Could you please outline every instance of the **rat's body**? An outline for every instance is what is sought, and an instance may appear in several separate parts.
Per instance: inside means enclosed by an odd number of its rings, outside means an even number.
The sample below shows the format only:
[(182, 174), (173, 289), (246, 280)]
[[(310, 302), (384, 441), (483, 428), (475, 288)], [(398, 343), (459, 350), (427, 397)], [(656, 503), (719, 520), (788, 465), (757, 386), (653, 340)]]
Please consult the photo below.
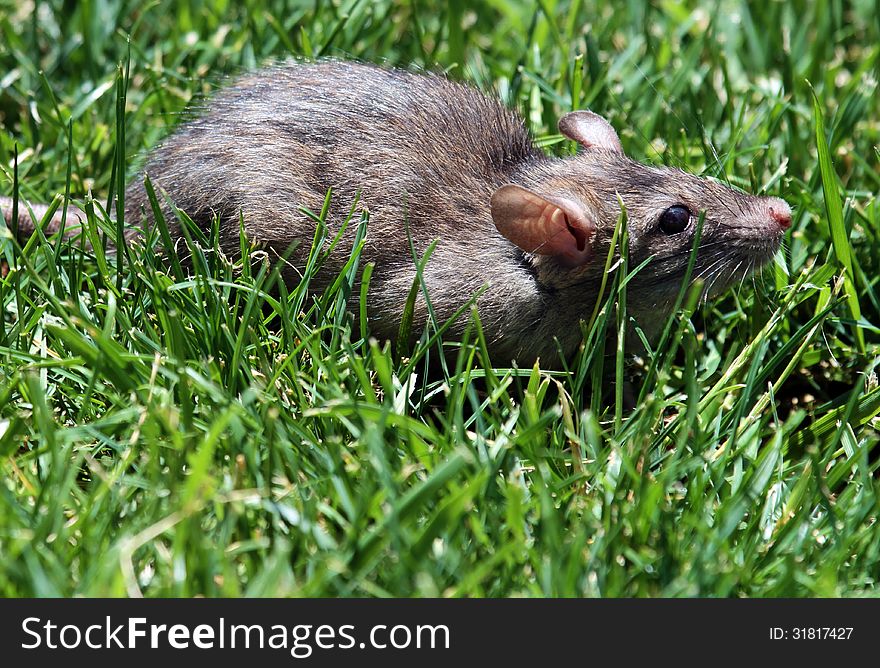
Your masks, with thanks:
[[(519, 116), (473, 88), (440, 77), (343, 62), (278, 65), (245, 77), (210, 100), (200, 117), (186, 123), (152, 154), (145, 169), (158, 192), (162, 190), (201, 227), (208, 229), (215, 214), (221, 219), (221, 246), (232, 255), (238, 254), (240, 215), (248, 237), (276, 255), (289, 255), (284, 278), (295, 284), (311, 245), (316, 223), (302, 209), (320, 212), (328, 189), (333, 189), (327, 223), (332, 236), (348, 216), (357, 196), (370, 215), (361, 263), (375, 262), (368, 299), (371, 332), (379, 338), (394, 338), (416, 271), (406, 230), (420, 256), (434, 239), (438, 243), (422, 274), (438, 321), (444, 322), (483, 286), (488, 286), (478, 301), (480, 317), (494, 360), (556, 363), (559, 349), (569, 356), (581, 342), (580, 320), (588, 318), (594, 308), (613, 229), (620, 215), (618, 193), (627, 210), (632, 267), (651, 255), (655, 259), (628, 284), (628, 307), (641, 326), (650, 330), (663, 320), (684, 276), (699, 210), (707, 212), (695, 276), (722, 287), (772, 258), (789, 223), (789, 209), (782, 200), (749, 196), (677, 170), (649, 167), (625, 158), (611, 125), (588, 111), (564, 116), (559, 129), (586, 148), (577, 157), (552, 159), (535, 147)], [(332, 280), (348, 259), (359, 214), (355, 214), (342, 242), (330, 256), (317, 282)], [(131, 223), (152, 218), (140, 177), (135, 179), (126, 195), (126, 222)], [(418, 301), (413, 331), (420, 331), (427, 317), (424, 299)], [(174, 214), (166, 209), (173, 236), (179, 232)], [(462, 330), (468, 315), (458, 319), (453, 332)]]

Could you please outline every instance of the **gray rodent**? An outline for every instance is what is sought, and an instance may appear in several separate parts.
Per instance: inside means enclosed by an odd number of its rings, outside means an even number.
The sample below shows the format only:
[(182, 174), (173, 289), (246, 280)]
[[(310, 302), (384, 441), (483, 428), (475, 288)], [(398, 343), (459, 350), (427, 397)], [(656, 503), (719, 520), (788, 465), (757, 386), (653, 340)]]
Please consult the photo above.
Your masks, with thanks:
[[(248, 238), (281, 257), (296, 243), (284, 270), (285, 280), (295, 283), (308, 253), (315, 223), (301, 208), (320, 212), (328, 188), (333, 188), (327, 227), (334, 234), (348, 215), (358, 193), (370, 216), (361, 264), (376, 263), (367, 300), (372, 334), (393, 340), (416, 271), (405, 227), (420, 255), (434, 239), (439, 240), (423, 275), (436, 318), (442, 323), (486, 283), (477, 307), (493, 360), (557, 365), (559, 348), (568, 357), (583, 339), (578, 321), (589, 317), (594, 307), (612, 235), (621, 213), (618, 195), (627, 210), (631, 266), (654, 257), (628, 286), (628, 310), (650, 335), (665, 318), (680, 287), (691, 252), (699, 211), (705, 210), (705, 222), (694, 274), (716, 293), (772, 259), (791, 220), (789, 206), (780, 198), (752, 196), (675, 169), (643, 165), (624, 156), (616, 131), (602, 117), (584, 110), (563, 115), (558, 130), (583, 148), (576, 156), (553, 159), (536, 147), (519, 115), (471, 87), (437, 76), (350, 62), (281, 63), (245, 76), (215, 96), (197, 117), (181, 125), (149, 158), (145, 170), (155, 186), (206, 230), (218, 214), (223, 250), (238, 255), (240, 215)], [(126, 221), (149, 224), (152, 216), (141, 178), (135, 178), (126, 192)], [(357, 215), (323, 269), (322, 280), (334, 278), (350, 256)], [(417, 301), (413, 331), (421, 331), (427, 316), (423, 299)], [(165, 210), (174, 237), (180, 235), (174, 214)], [(468, 322), (465, 314), (452, 329), (457, 335)], [(0, 202), (10, 218), (9, 199)], [(24, 213), (20, 226), (33, 225)]]

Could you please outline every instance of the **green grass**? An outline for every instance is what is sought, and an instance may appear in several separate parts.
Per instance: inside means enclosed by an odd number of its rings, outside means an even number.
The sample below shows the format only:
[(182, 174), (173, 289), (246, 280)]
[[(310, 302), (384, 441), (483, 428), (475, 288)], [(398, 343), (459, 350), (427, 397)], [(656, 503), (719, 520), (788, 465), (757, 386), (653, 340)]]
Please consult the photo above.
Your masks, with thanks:
[[(880, 28), (877, 2), (650, 3), (532, 2), (164, 2), (0, 0), (0, 193), (40, 203), (66, 193), (89, 210), (93, 251), (82, 253), (36, 235), (23, 249), (4, 237), (0, 252), (13, 269), (0, 285), (0, 595), (593, 596), (873, 596), (880, 571), (878, 483), (880, 209), (876, 196), (880, 182)], [(490, 89), (521, 110), (548, 151), (570, 150), (555, 134), (555, 119), (571, 108), (592, 108), (610, 119), (631, 156), (729, 180), (748, 191), (782, 195), (795, 207), (793, 228), (774, 268), (704, 305), (685, 295), (661, 345), (640, 365), (599, 345), (605, 332), (625, 328), (623, 275), (609, 278), (607, 304), (585, 328), (586, 347), (565, 373), (491, 367), (477, 326), (445, 364), (434, 327), (414, 350), (398, 351), (368, 338), (364, 313), (346, 313), (344, 296), (364, 290), (351, 268), (320, 299), (307, 298), (305, 284), (333, 240), (318, 235), (303, 285), (279, 287), (271, 269), (257, 261), (231, 265), (211, 250), (212, 238), (201, 239), (192, 276), (156, 257), (163, 229), (119, 257), (102, 251), (101, 236), (116, 238), (117, 226), (102, 211), (187, 105), (243, 68), (290, 55), (352, 57), (391, 64), (438, 67)], [(627, 410), (619, 379), (629, 376), (637, 408)]]

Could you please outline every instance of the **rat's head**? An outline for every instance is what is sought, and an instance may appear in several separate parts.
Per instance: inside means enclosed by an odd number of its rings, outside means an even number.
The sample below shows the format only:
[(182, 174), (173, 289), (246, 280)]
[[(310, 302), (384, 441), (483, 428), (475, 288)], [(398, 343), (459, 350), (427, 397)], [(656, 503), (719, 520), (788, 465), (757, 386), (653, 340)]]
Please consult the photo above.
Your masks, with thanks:
[(703, 279), (706, 292), (717, 293), (772, 260), (791, 221), (789, 206), (779, 198), (750, 196), (714, 181), (669, 168), (646, 166), (624, 156), (618, 136), (606, 120), (586, 110), (565, 115), (559, 122), (560, 131), (585, 149), (573, 158), (536, 163), (518, 175), (519, 183), (502, 186), (492, 195), (492, 217), (499, 232), (526, 253), (542, 283), (559, 290), (588, 286), (604, 269), (614, 229), (621, 215), (621, 201), (625, 209), (629, 236), (630, 268), (652, 258), (627, 286), (638, 320), (661, 318), (678, 293), (688, 265), (701, 212), (705, 217), (692, 280)]

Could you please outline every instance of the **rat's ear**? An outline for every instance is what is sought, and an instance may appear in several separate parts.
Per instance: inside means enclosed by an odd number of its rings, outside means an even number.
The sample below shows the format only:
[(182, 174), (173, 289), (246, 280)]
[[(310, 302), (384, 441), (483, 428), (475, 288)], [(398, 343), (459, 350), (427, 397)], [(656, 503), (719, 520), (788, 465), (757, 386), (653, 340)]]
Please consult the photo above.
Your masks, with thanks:
[(571, 266), (587, 263), (592, 255), (591, 245), (597, 225), (580, 203), (570, 198), (540, 195), (520, 186), (509, 184), (498, 189), (491, 198), (491, 212), (496, 228), (506, 238), (524, 251), (542, 255), (552, 255)]
[(609, 122), (602, 117), (590, 111), (574, 111), (565, 115), (559, 120), (558, 127), (560, 132), (566, 137), (577, 142), (586, 148), (599, 148), (623, 153), (622, 147), (618, 135)]

